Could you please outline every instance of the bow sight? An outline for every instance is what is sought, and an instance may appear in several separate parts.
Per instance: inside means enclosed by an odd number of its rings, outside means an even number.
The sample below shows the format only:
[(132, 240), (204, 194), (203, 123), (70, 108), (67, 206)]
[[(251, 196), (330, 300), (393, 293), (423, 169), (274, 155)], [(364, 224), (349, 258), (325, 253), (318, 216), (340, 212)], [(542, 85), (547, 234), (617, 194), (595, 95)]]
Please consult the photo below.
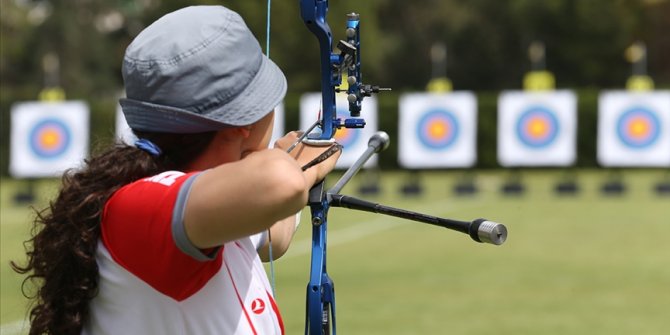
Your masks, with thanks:
[[(321, 120), (318, 121), (321, 129), (320, 134), (308, 134), (308, 140), (331, 140), (336, 130), (340, 128), (364, 128), (365, 120), (360, 117), (361, 108), (363, 99), (381, 91), (390, 90), (376, 86), (363, 84), (361, 70), (360, 25), (360, 18), (358, 14), (352, 13), (347, 15), (346, 28), (345, 32), (346, 40), (340, 40), (337, 45), (338, 53), (332, 51), (333, 40), (331, 31), (326, 19), (328, 8), (328, 1), (310, 0), (312, 1), (302, 0), (300, 4), (302, 17), (309, 30), (317, 37), (320, 47), (321, 82), (322, 98)], [(336, 109), (336, 93), (342, 92), (339, 87), (342, 82), (342, 75), (346, 69), (348, 87), (346, 91), (349, 107), (350, 117), (343, 120), (337, 118)]]

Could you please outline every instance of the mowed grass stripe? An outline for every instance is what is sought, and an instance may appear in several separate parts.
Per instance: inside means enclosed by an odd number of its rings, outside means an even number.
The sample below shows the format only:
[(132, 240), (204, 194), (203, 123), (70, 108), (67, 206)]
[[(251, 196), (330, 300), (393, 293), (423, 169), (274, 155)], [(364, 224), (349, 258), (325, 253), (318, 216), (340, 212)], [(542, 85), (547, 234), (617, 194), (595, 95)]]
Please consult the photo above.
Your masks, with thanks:
[[(426, 194), (417, 198), (404, 198), (396, 192), (405, 179), (405, 173), (382, 173), (383, 194), (370, 200), (394, 206), (462, 220), (484, 217), (506, 224), (510, 231), (509, 242), (499, 247), (474, 243), (468, 236), (441, 228), (380, 215), (335, 208), (330, 210), (328, 269), (336, 285), (338, 329), (343, 334), (493, 334), (664, 334), (670, 331), (666, 313), (670, 308), (670, 294), (667, 289), (670, 278), (670, 249), (666, 240), (670, 233), (670, 197), (658, 197), (652, 191), (654, 183), (662, 178), (664, 171), (621, 171), (629, 191), (622, 196), (602, 196), (598, 189), (609, 176), (605, 171), (579, 170), (577, 176), (582, 192), (573, 197), (560, 197), (552, 193), (552, 188), (562, 175), (561, 171), (523, 171), (527, 193), (519, 197), (504, 197), (497, 191), (510, 173), (506, 171), (480, 171), (476, 179), (481, 192), (473, 197), (454, 197), (450, 188), (459, 178), (460, 172), (429, 172), (421, 175)], [(305, 291), (308, 279), (311, 236), (309, 212), (306, 208), (294, 244), (287, 255), (276, 263), (278, 300), (288, 334), (304, 333)], [(2, 324), (16, 322), (25, 316), (25, 303), (18, 290), (21, 279), (9, 270), (7, 261), (22, 254), (21, 241), (26, 239), (30, 215), (25, 208), (17, 209), (7, 196), (7, 183), (2, 183)], [(357, 187), (356, 180), (349, 187)]]

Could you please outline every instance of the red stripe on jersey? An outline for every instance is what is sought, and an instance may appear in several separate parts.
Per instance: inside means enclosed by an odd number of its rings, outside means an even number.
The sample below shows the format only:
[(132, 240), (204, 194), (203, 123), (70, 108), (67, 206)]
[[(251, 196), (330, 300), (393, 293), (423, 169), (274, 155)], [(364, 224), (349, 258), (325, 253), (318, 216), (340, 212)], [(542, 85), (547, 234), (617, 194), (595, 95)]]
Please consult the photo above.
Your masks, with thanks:
[(280, 313), (275, 301), (270, 293), (266, 291), (267, 294), (274, 312), (277, 317), (279, 325), (281, 330), (281, 334), (284, 335), (285, 331), (284, 327), (283, 320)]
[[(277, 305), (271, 294), (267, 291), (266, 292), (273, 310), (277, 318), (278, 323), (281, 330), (281, 334), (285, 333), (283, 321)], [(240, 244), (238, 241), (234, 241), (235, 245), (243, 252), (248, 256), (251, 257), (247, 252)]]
[(227, 272), (232, 284), (234, 289), (241, 308), (253, 333), (255, 335), (257, 335), (257, 333), (249, 315), (245, 305), (240, 295), (227, 263), (225, 261), (224, 263), (226, 267), (227, 271)]
[(185, 254), (176, 246), (172, 236), (171, 225), (174, 207), (180, 187), (193, 173), (166, 172), (157, 176), (140, 180), (123, 187), (113, 194), (105, 205), (101, 225), (101, 239), (115, 261), (127, 270), (160, 292), (178, 301), (186, 299), (201, 289), (221, 268), (223, 247), (213, 261), (200, 262)]

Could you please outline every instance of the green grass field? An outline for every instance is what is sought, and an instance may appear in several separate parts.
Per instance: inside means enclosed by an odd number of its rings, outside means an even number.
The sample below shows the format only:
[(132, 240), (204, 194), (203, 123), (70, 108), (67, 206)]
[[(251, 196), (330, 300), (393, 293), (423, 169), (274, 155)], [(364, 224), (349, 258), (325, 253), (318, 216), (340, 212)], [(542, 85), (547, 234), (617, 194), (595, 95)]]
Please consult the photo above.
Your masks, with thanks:
[[(622, 172), (629, 192), (620, 196), (603, 196), (598, 190), (608, 176), (599, 170), (576, 171), (581, 192), (574, 196), (558, 196), (551, 191), (561, 175), (554, 171), (526, 171), (522, 176), (528, 192), (518, 197), (505, 197), (498, 191), (508, 173), (501, 171), (484, 171), (477, 174), (478, 195), (458, 198), (451, 191), (454, 182), (462, 175), (458, 172), (430, 172), (421, 175), (425, 193), (417, 198), (404, 198), (397, 191), (407, 175), (403, 173), (382, 174), (382, 195), (368, 199), (390, 205), (450, 218), (466, 220), (483, 217), (506, 224), (509, 231), (508, 241), (502, 246), (477, 244), (464, 235), (437, 227), (374, 214), (335, 208), (330, 211), (328, 267), (336, 287), (338, 331), (342, 334), (664, 334), (670, 333), (670, 265), (670, 196), (658, 197), (651, 189), (662, 177), (662, 171), (634, 170)], [(3, 179), (1, 206), (1, 311), (2, 335), (19, 334), (26, 304), (20, 293), (20, 278), (9, 269), (8, 260), (21, 258), (23, 241), (27, 236), (32, 215), (26, 208), (13, 205), (11, 200), (17, 188), (17, 182)], [(308, 280), (311, 235), (309, 213), (305, 210), (299, 231), (289, 252), (275, 264), (277, 297), (288, 334), (304, 333), (305, 288)], [(37, 184), (40, 208), (57, 187), (52, 181)], [(342, 193), (356, 195), (356, 179)]]

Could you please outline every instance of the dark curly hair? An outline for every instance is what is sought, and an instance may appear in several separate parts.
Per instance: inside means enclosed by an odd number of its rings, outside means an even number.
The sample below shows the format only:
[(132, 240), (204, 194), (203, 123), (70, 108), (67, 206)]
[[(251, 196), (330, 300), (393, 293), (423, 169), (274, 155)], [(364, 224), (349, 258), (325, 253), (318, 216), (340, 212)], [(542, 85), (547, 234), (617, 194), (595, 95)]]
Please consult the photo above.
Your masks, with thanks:
[[(88, 308), (89, 301), (97, 295), (99, 275), (95, 256), (99, 237), (101, 216), (105, 203), (113, 193), (123, 186), (139, 179), (169, 170), (181, 170), (203, 152), (214, 137), (215, 132), (192, 134), (174, 134), (141, 132), (135, 131), (136, 136), (153, 141), (162, 151), (162, 155), (155, 157), (135, 147), (120, 143), (86, 160), (83, 168), (79, 170), (70, 170), (63, 174), (61, 188), (55, 200), (51, 201), (48, 207), (40, 211), (36, 210), (36, 216), (32, 230), (32, 238), (25, 242), (27, 261), (25, 267), (10, 261), (12, 269), (21, 274), (27, 274), (22, 286), (23, 295), (33, 300), (30, 312), (30, 334), (80, 334), (89, 313)], [(28, 293), (27, 284), (36, 289), (33, 294)]]

